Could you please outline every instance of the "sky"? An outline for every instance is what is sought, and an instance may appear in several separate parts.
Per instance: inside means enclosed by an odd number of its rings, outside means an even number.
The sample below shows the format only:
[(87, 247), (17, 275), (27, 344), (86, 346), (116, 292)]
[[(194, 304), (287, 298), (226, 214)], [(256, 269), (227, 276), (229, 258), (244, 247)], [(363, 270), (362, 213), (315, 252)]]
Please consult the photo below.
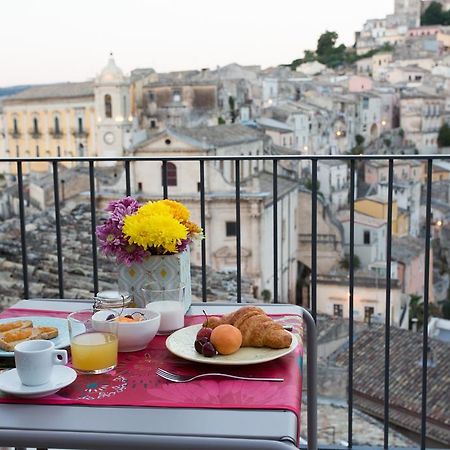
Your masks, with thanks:
[(83, 81), (95, 77), (106, 63), (109, 53), (113, 52), (117, 64), (127, 73), (136, 68), (151, 67), (160, 72), (209, 68), (213, 69), (233, 62), (244, 65), (259, 65), (264, 68), (290, 62), (303, 56), (304, 49), (315, 49), (318, 37), (326, 30), (335, 31), (339, 34), (339, 43), (354, 44), (354, 32), (360, 29), (366, 19), (382, 17), (393, 12), (393, 0), (161, 0), (3, 0), (0, 10), (0, 87), (24, 84), (48, 83), (64, 81)]

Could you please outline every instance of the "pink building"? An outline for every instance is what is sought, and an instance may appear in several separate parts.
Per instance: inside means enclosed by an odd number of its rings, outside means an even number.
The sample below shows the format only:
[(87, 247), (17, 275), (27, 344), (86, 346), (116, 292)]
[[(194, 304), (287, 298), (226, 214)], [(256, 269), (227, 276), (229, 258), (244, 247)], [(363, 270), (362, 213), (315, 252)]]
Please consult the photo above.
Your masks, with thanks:
[(348, 88), (350, 92), (362, 92), (372, 90), (373, 86), (373, 82), (371, 78), (363, 76), (356, 75), (350, 77), (348, 83)]
[[(425, 246), (423, 240), (409, 236), (393, 237), (392, 246), (392, 260), (397, 262), (397, 266), (398, 270), (396, 278), (399, 280), (401, 292), (407, 295), (420, 295), (423, 299), (424, 289), (424, 278)], [(429, 290), (429, 302), (434, 301), (432, 277), (432, 271), (430, 271)], [(433, 267), (433, 253), (431, 250), (430, 255), (430, 267)]]
[(432, 25), (430, 26), (425, 26), (414, 28), (409, 29), (408, 32), (408, 36), (410, 37), (431, 36), (436, 35), (441, 31), (442, 27), (443, 26), (437, 25)]

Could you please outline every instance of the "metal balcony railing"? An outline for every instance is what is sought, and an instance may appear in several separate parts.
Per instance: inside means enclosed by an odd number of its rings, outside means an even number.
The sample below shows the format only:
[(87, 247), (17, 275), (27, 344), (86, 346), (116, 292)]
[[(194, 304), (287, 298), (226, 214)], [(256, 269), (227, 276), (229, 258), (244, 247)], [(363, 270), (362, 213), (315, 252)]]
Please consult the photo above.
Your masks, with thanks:
[[(395, 160), (411, 160), (424, 162), (426, 166), (425, 199), (425, 256), (423, 273), (416, 275), (423, 277), (424, 325), (428, 323), (429, 313), (430, 271), (430, 253), (432, 214), (431, 208), (433, 161), (438, 160), (450, 159), (450, 155), (335, 155), (331, 156), (299, 155), (266, 155), (262, 156), (200, 156), (95, 158), (0, 158), (0, 163), (9, 163), (11, 167), (15, 167), (20, 219), (20, 230), (23, 285), (23, 297), (28, 299), (30, 294), (27, 252), (27, 242), (24, 185), (24, 165), (35, 162), (46, 162), (51, 166), (53, 177), (57, 259), (60, 298), (64, 298), (62, 242), (63, 230), (61, 226), (59, 165), (75, 162), (88, 164), (90, 185), (89, 195), (91, 219), (93, 293), (98, 291), (96, 224), (96, 185), (95, 176), (96, 164), (104, 162), (113, 162), (124, 167), (125, 179), (123, 194), (130, 195), (137, 191), (137, 187), (132, 190), (131, 164), (143, 161), (159, 161), (162, 165), (163, 180), (161, 194), (163, 198), (168, 198), (170, 191), (168, 184), (168, 162), (198, 162), (199, 178), (199, 193), (201, 224), (206, 233), (205, 190), (205, 162), (229, 161), (234, 164), (235, 205), (236, 223), (236, 256), (237, 302), (241, 302), (241, 276), (242, 270), (241, 249), (241, 164), (245, 161), (262, 161), (271, 168), (273, 199), (279, 199), (279, 176), (284, 162), (306, 162), (310, 163), (311, 179), (311, 264), (309, 308), (315, 319), (317, 312), (317, 256), (318, 245), (325, 242), (335, 244), (329, 237), (318, 233), (318, 182), (317, 175), (318, 163), (330, 159), (346, 161), (349, 166), (349, 179), (354, 181), (358, 163), (362, 161), (371, 160), (384, 160), (388, 162), (388, 197), (386, 251), (386, 274), (384, 279), (385, 293), (384, 358), (384, 420), (384, 449), (389, 448), (390, 400), (389, 380), (391, 359), (390, 355), (391, 287), (395, 281), (391, 279), (392, 246), (393, 202), (394, 164)], [(355, 239), (355, 183), (351, 182), (349, 186), (350, 229), (349, 236), (348, 301), (349, 310), (348, 329), (348, 415), (347, 446), (357, 448), (353, 443), (354, 390), (353, 386), (354, 374), (354, 288), (355, 274), (354, 261)], [(428, 341), (427, 327), (423, 326), (421, 358), (422, 383), (420, 387), (421, 411), (420, 448), (425, 450), (427, 435), (427, 403), (428, 385), (427, 381)], [(278, 214), (278, 203), (273, 201), (273, 273), (279, 273), (278, 246), (279, 225), (277, 220)], [(204, 239), (201, 244), (202, 274), (202, 300), (207, 301), (206, 243)], [(278, 278), (274, 276), (273, 295), (274, 303), (278, 302)], [(299, 240), (304, 241), (304, 235), (300, 231)]]

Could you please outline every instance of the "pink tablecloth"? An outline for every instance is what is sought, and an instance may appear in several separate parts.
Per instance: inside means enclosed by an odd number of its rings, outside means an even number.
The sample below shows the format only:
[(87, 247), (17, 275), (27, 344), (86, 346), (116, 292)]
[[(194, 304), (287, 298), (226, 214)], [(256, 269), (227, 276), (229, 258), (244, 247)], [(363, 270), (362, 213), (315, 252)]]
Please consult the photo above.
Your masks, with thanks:
[[(74, 383), (55, 394), (41, 399), (26, 400), (8, 396), (0, 396), (0, 403), (69, 404), (80, 404), (102, 406), (126, 406), (218, 408), (249, 409), (269, 409), (292, 410), (300, 419), (301, 393), (302, 382), (300, 369), (303, 351), (302, 340), (302, 319), (298, 316), (284, 316), (283, 321), (292, 325), (299, 338), (300, 345), (288, 355), (273, 361), (256, 365), (231, 367), (222, 365), (219, 370), (234, 374), (267, 377), (281, 377), (286, 380), (281, 383), (232, 380), (228, 379), (204, 379), (184, 384), (171, 383), (157, 376), (154, 371), (159, 367), (178, 373), (189, 374), (196, 374), (211, 370), (213, 366), (193, 363), (174, 356), (165, 348), (165, 336), (156, 336), (145, 350), (131, 353), (120, 353), (117, 368), (109, 373), (100, 375), (79, 375)], [(28, 316), (47, 316), (64, 318), (69, 313), (58, 311), (43, 311), (12, 308), (0, 314), (0, 318)], [(204, 316), (188, 316), (186, 320), (186, 326), (203, 322)]]

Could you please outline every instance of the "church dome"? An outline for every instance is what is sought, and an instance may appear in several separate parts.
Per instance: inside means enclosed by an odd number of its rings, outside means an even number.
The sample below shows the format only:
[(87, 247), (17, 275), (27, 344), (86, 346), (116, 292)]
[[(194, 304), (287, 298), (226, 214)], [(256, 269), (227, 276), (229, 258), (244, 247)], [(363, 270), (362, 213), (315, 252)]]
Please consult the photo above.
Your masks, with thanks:
[(119, 83), (125, 81), (125, 77), (122, 71), (116, 64), (112, 54), (111, 54), (107, 64), (104, 68), (100, 74), (97, 79), (97, 83)]

